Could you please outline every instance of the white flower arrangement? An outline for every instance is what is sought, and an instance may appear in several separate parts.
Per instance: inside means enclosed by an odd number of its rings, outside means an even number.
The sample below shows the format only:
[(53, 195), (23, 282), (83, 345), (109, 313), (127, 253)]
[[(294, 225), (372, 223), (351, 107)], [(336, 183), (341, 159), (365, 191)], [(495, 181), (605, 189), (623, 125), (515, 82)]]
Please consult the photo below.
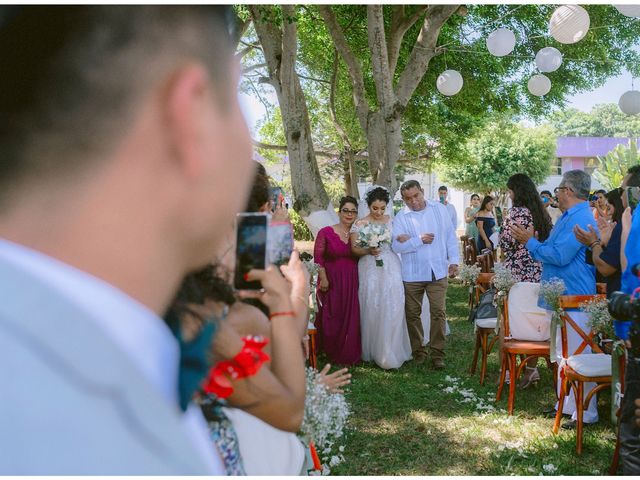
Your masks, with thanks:
[(345, 427), (350, 411), (349, 406), (343, 394), (330, 392), (320, 380), (320, 373), (309, 366), (306, 370), (306, 392), (304, 418), (299, 435), (305, 444), (314, 443), (317, 451), (321, 456), (323, 464), (323, 475), (330, 473), (329, 467), (333, 467), (344, 461), (344, 446), (338, 446), (338, 452), (334, 452), (334, 446), (337, 440), (343, 436)]
[(548, 281), (541, 282), (540, 289), (540, 295), (548, 305), (552, 312), (550, 330), (550, 340), (551, 362), (555, 362), (555, 356), (552, 352), (556, 352), (557, 330), (558, 326), (562, 324), (562, 317), (563, 311), (560, 307), (559, 300), (566, 290), (566, 286), (563, 280), (556, 277), (554, 277)]
[(494, 272), (493, 283), (498, 293), (504, 296), (517, 281), (509, 269), (501, 263), (496, 263), (494, 267)]
[(581, 309), (589, 315), (589, 319), (586, 325), (599, 335), (601, 339), (613, 339), (615, 336), (613, 325), (613, 320), (608, 310), (608, 300), (604, 298), (596, 298), (582, 304)]
[(473, 286), (476, 282), (479, 275), (481, 271), (481, 267), (477, 265), (468, 265), (464, 264), (460, 266), (458, 273), (458, 278), (466, 284)]
[(315, 278), (319, 272), (320, 266), (312, 260), (306, 260), (308, 261), (303, 261), (304, 266), (306, 267), (309, 272), (312, 279), (316, 279)]
[[(370, 222), (360, 228), (358, 232), (357, 245), (362, 248), (379, 248), (384, 244), (391, 244), (391, 232), (387, 225)], [(383, 261), (380, 257), (375, 257), (376, 262), (376, 266), (383, 267)]]

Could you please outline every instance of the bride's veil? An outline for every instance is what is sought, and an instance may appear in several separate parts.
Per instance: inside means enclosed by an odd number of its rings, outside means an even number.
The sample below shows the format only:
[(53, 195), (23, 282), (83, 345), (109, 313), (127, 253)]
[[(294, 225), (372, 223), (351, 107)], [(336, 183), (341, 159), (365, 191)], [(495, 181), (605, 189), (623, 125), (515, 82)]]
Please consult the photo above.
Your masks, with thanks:
[[(390, 193), (386, 187), (379, 185), (372, 185), (367, 187), (364, 194), (362, 198), (358, 204), (358, 218), (360, 219), (366, 217), (370, 213), (367, 202), (367, 196), (373, 189), (377, 188), (381, 188), (385, 190)], [(388, 215), (392, 218), (394, 217), (393, 206), (393, 198), (390, 197), (389, 203), (387, 205), (385, 212)]]

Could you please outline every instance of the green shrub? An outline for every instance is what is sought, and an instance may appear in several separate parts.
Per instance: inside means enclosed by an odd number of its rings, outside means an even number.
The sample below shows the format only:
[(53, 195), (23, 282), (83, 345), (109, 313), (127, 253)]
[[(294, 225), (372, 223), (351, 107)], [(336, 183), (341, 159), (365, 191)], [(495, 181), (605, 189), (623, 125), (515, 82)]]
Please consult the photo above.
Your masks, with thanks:
[(313, 241), (313, 236), (307, 225), (300, 215), (292, 209), (290, 209), (289, 212), (290, 219), (293, 226), (294, 239), (298, 241)]

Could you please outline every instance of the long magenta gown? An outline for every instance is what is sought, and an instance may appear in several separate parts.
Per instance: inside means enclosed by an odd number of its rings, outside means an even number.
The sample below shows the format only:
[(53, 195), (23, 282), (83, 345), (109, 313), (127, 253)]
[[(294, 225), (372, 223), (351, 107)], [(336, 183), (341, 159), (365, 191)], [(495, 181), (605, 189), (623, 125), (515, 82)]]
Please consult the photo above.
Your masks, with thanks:
[(352, 254), (350, 244), (344, 242), (330, 225), (320, 230), (316, 238), (314, 250), (314, 261), (325, 269), (329, 283), (329, 288), (327, 292), (317, 291), (318, 309), (315, 324), (318, 331), (319, 345), (327, 354), (333, 363), (349, 365), (361, 362), (360, 310), (358, 296), (358, 267), (357, 260)]

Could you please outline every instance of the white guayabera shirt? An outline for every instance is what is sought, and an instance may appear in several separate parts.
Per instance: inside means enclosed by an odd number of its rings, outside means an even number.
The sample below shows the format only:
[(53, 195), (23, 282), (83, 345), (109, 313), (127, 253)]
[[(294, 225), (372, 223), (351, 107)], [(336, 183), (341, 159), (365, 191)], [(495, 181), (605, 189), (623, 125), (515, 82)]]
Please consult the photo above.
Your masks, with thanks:
[[(438, 202), (427, 200), (425, 209), (415, 212), (406, 207), (398, 213), (393, 222), (392, 235), (393, 239), (392, 246), (393, 251), (400, 254), (402, 259), (402, 277), (404, 282), (418, 282), (439, 280), (447, 276), (449, 264), (459, 264), (459, 252), (457, 238), (448, 212), (445, 206)], [(424, 244), (419, 236), (425, 233), (434, 233), (434, 241), (430, 244)], [(404, 243), (398, 242), (397, 237), (404, 234), (409, 235), (410, 239)]]

